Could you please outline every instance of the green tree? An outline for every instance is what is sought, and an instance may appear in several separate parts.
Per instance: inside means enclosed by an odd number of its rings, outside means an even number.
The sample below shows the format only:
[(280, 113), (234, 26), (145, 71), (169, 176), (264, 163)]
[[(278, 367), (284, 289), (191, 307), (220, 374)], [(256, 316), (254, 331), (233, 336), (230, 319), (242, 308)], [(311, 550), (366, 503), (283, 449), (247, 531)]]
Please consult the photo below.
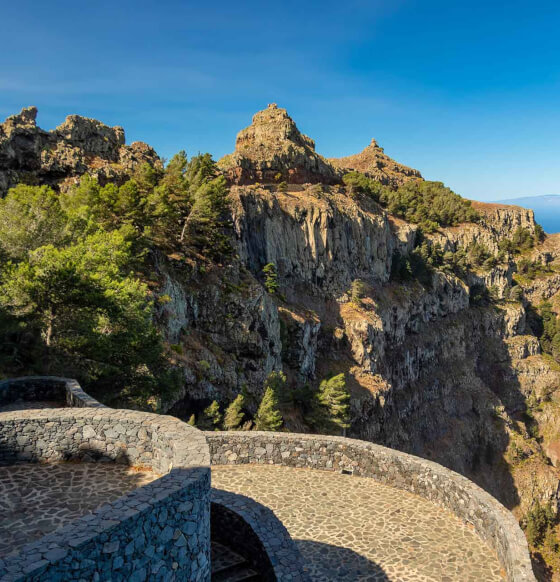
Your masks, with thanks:
[(69, 247), (57, 248), (49, 244), (30, 252), (28, 258), (18, 263), (10, 263), (3, 269), (0, 280), (0, 305), (7, 311), (17, 317), (24, 318), (37, 329), (44, 341), (46, 367), (48, 372), (75, 373), (88, 386), (94, 385), (96, 394), (107, 391), (106, 397), (114, 397), (114, 386), (120, 384), (122, 398), (141, 403), (156, 390), (176, 387), (176, 383), (163, 358), (163, 349), (160, 337), (153, 323), (153, 306), (146, 285), (129, 275), (127, 271), (130, 260), (130, 243), (121, 229), (110, 233), (100, 231)]
[(257, 412), (255, 419), (256, 430), (265, 431), (277, 431), (282, 426), (283, 420), (278, 408), (278, 400), (274, 390), (271, 386), (268, 386), (265, 391)]
[(275, 263), (269, 263), (264, 266), (262, 270), (265, 278), (264, 283), (267, 292), (271, 294), (275, 294), (279, 288), (277, 271)]
[(194, 195), (194, 203), (185, 225), (185, 232), (188, 237), (188, 242), (200, 252), (214, 260), (228, 257), (232, 250), (226, 230), (231, 226), (228, 214), (229, 208), (229, 191), (224, 177), (221, 176), (199, 186)]
[(205, 430), (219, 430), (219, 426), (222, 420), (222, 415), (220, 411), (219, 403), (215, 399), (208, 407), (204, 409), (202, 418), (200, 422), (200, 427)]
[(235, 430), (239, 429), (245, 415), (243, 408), (245, 404), (245, 397), (240, 393), (230, 404), (227, 408), (225, 412), (223, 424), (225, 430)]
[(351, 301), (358, 307), (362, 305), (362, 300), (366, 292), (366, 286), (364, 282), (360, 279), (356, 279), (352, 282), (351, 289)]
[(366, 196), (378, 202), (379, 202), (386, 188), (382, 186), (380, 182), (374, 180), (357, 171), (353, 171), (343, 175), (343, 181), (346, 187), (347, 193), (354, 199), (358, 199), (362, 196)]
[(479, 220), (479, 215), (472, 207), (471, 202), (464, 199), (439, 182), (416, 180), (410, 180), (396, 190), (385, 188), (380, 190), (380, 200), (387, 208), (389, 212), (412, 223), (419, 224), (426, 233), (434, 232), (441, 226), (454, 226), (464, 222), (475, 222)]
[(316, 414), (320, 428), (329, 432), (337, 431), (342, 429), (343, 433), (350, 425), (350, 395), (346, 387), (345, 374), (339, 374), (329, 379), (323, 380), (320, 384), (318, 392), (316, 394), (316, 400), (318, 407), (318, 415)]
[(14, 259), (23, 259), (29, 251), (48, 244), (58, 245), (64, 243), (68, 236), (66, 229), (66, 216), (60, 205), (57, 194), (51, 189), (45, 186), (35, 186), (19, 185), (14, 188), (10, 189), (5, 198), (0, 200), (0, 249), (6, 257)]
[(279, 402), (281, 406), (286, 406), (292, 403), (292, 393), (288, 388), (286, 375), (281, 371), (272, 371), (268, 376), (265, 382), (265, 389), (271, 388)]

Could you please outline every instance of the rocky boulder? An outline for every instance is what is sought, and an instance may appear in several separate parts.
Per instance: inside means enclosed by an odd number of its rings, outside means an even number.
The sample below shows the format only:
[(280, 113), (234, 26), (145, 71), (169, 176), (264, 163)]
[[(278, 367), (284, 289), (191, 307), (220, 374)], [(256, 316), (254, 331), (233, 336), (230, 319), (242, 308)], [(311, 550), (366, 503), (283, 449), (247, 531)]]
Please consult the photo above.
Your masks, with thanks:
[(270, 104), (268, 108), (255, 114), (251, 125), (240, 132), (237, 137), (235, 151), (220, 160), (217, 164), (228, 180), (234, 184), (245, 185), (257, 182), (263, 183), (286, 182), (295, 184), (312, 183), (334, 184), (340, 182), (341, 174), (324, 158), (315, 152), (315, 142), (301, 133), (285, 109), (279, 107), (275, 104)]
[(340, 158), (329, 158), (329, 162), (337, 168), (345, 172), (354, 170), (363, 173), (385, 185), (396, 188), (411, 180), (423, 179), (421, 173), (417, 170), (406, 166), (397, 162), (385, 154), (383, 148), (379, 146), (376, 140), (372, 139), (371, 143), (361, 152), (357, 154)]
[(63, 186), (87, 172), (95, 177), (102, 183), (113, 181), (120, 183), (125, 181), (140, 164), (147, 163), (154, 166), (161, 165), (161, 161), (153, 149), (142, 142), (136, 142), (129, 146), (125, 145), (124, 130), (120, 127), (110, 127), (98, 121), (75, 115), (68, 116), (60, 126), (49, 132), (43, 130), (36, 125), (37, 107), (24, 108), (18, 115), (9, 116), (0, 126), (0, 196), (4, 195), (9, 188), (20, 182), (32, 184), (47, 184), (53, 186)]

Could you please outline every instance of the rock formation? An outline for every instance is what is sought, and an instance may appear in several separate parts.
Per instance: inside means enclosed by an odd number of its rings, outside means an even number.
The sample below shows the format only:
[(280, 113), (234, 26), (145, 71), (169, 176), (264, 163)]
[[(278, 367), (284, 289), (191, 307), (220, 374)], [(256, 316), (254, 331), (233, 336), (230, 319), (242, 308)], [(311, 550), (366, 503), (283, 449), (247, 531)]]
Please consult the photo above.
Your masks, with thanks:
[(419, 171), (401, 164), (397, 162), (385, 154), (383, 148), (379, 146), (376, 140), (372, 139), (371, 143), (361, 152), (357, 154), (340, 158), (329, 158), (329, 162), (338, 169), (345, 171), (358, 171), (365, 174), (387, 186), (396, 188), (408, 181), (418, 179), (423, 179)]
[[(352, 426), (347, 434), (433, 459), (475, 480), (521, 516), (535, 500), (558, 502), (560, 444), (560, 365), (544, 353), (530, 321), (539, 302), (547, 298), (560, 313), (560, 240), (551, 236), (531, 251), (532, 258), (546, 258), (552, 270), (525, 284), (521, 296), (510, 297), (517, 263), (509, 257), (460, 279), (444, 268), (431, 273), (428, 284), (415, 280), (402, 281), (391, 277), (394, 256), (407, 257), (414, 248), (418, 226), (401, 220), (368, 197), (351, 198), (340, 183), (344, 170), (359, 170), (391, 187), (422, 178), (419, 172), (390, 160), (374, 142), (359, 155), (327, 161), (315, 152), (313, 140), (301, 134), (285, 110), (272, 105), (254, 116), (252, 125), (238, 134), (235, 152), (218, 163), (229, 182), (235, 258), (228, 264), (189, 269), (184, 261), (155, 251), (154, 275), (159, 279), (157, 322), (168, 344), (174, 348), (173, 362), (184, 377), (183, 391), (162, 404), (162, 410), (184, 417), (202, 409), (215, 399), (224, 407), (243, 391), (247, 396), (247, 410), (255, 413), (269, 372), (282, 369), (293, 386), (314, 386), (330, 374), (345, 373), (351, 393)], [(87, 171), (105, 180), (119, 179), (141, 162), (159, 163), (155, 154), (146, 144), (125, 146), (122, 129), (71, 116), (63, 125), (48, 134), (35, 126), (35, 109), (28, 109), (0, 125), (0, 185), (4, 188), (29, 176), (41, 183), (56, 184)], [(518, 228), (536, 234), (533, 212), (519, 207), (473, 203), (481, 218), (476, 222), (440, 229), (426, 237), (448, 254), (478, 244), (497, 257), (501, 241), (512, 238)], [(279, 292), (269, 294), (263, 285), (263, 267), (271, 262), (277, 267)], [(295, 410), (284, 418), (290, 431), (310, 430), (302, 412)], [(482, 285), (494, 290), (493, 300), (478, 304), (472, 290)], [(356, 301), (351, 290), (356, 281), (363, 283), (364, 295)], [(287, 182), (287, 188), (272, 188), (265, 184)], [(328, 188), (308, 183), (329, 184)]]
[(20, 114), (8, 117), (0, 126), (0, 196), (4, 195), (9, 188), (20, 182), (57, 186), (74, 179), (85, 173), (91, 174), (102, 183), (110, 181), (123, 182), (134, 172), (135, 168), (144, 163), (160, 165), (161, 161), (153, 149), (143, 142), (135, 142), (129, 146), (125, 145), (124, 130), (120, 127), (110, 127), (98, 121), (75, 115), (68, 116), (63, 124), (48, 132), (36, 126), (37, 108), (31, 107), (22, 109)]
[(235, 151), (218, 162), (220, 168), (231, 183), (240, 184), (287, 182), (296, 184), (311, 183), (333, 184), (339, 182), (341, 176), (326, 159), (315, 152), (315, 144), (312, 139), (300, 133), (296, 125), (284, 109), (270, 103), (268, 108), (255, 114), (251, 125), (240, 132), (237, 137)]

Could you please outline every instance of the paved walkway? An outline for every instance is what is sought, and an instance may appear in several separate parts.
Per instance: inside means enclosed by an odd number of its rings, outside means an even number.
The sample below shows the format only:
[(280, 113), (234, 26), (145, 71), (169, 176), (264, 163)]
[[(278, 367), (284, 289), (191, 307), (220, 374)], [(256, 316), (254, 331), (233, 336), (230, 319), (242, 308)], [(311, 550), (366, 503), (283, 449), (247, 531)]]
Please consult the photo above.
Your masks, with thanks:
[(45, 535), (74, 519), (90, 512), (104, 504), (113, 501), (127, 492), (150, 482), (159, 477), (155, 473), (140, 470), (121, 465), (109, 463), (55, 463), (51, 464), (25, 464), (0, 467), (0, 558), (18, 550), (25, 544)]
[(504, 581), (496, 555), (472, 530), (452, 514), (415, 495), (379, 483), (371, 479), (343, 475), (333, 472), (262, 465), (212, 466), (212, 487), (244, 494), (273, 509), (298, 544), (313, 580), (319, 581), (464, 582), (495, 582)]

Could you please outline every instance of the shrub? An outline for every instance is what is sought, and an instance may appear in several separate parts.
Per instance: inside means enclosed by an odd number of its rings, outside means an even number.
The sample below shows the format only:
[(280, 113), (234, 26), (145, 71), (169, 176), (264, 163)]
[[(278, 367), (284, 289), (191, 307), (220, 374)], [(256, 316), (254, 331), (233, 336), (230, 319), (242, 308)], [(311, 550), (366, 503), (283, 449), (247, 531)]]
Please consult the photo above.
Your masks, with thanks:
[(472, 207), (471, 202), (464, 199), (446, 187), (441, 182), (419, 181), (414, 180), (406, 183), (395, 191), (390, 190), (386, 188), (381, 191), (380, 198), (381, 202), (386, 205), (389, 212), (412, 223), (419, 224), (426, 233), (434, 232), (440, 226), (453, 226), (465, 222), (477, 222), (480, 216)]
[(541, 545), (544, 541), (547, 530), (551, 527), (554, 522), (554, 514), (550, 504), (543, 506), (537, 501), (529, 511), (525, 518), (525, 531), (529, 544), (535, 547)]

